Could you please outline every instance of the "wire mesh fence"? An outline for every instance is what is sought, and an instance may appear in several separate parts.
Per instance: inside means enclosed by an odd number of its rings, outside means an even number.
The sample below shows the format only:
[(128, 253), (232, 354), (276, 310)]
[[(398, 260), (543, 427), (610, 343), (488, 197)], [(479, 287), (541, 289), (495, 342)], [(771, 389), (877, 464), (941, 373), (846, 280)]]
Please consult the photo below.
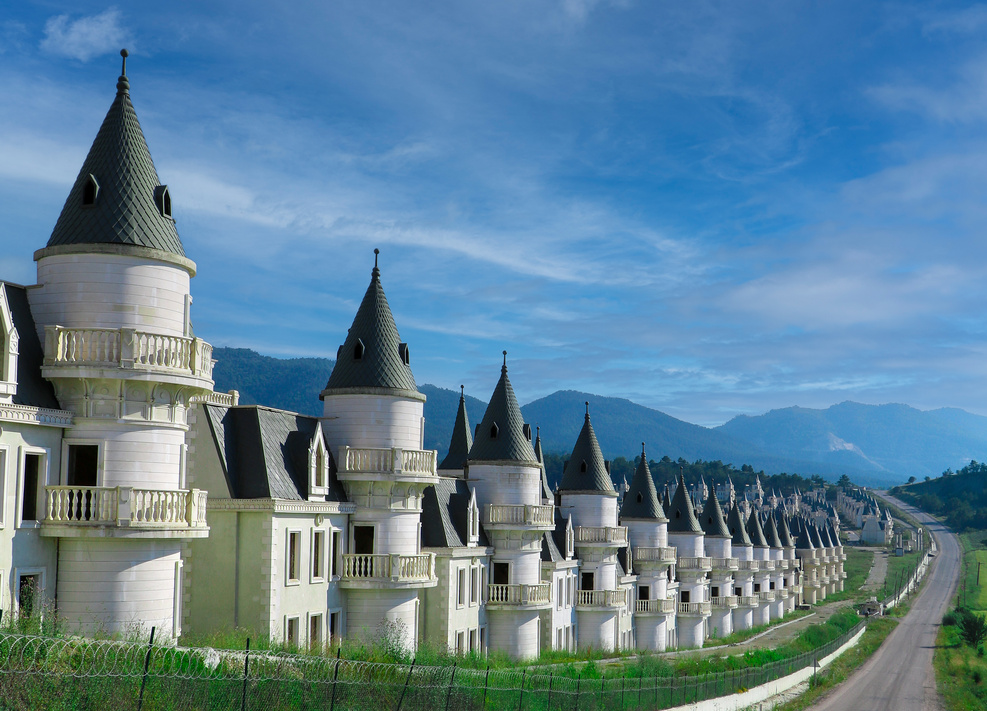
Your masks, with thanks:
[(849, 640), (863, 626), (863, 622), (812, 652), (759, 666), (697, 676), (623, 676), (612, 678), (573, 678), (537, 668), (488, 669), (361, 662), (315, 655), (182, 648), (119, 642), (0, 634), (0, 709), (134, 709), (138, 711), (216, 709), (268, 711), (322, 709), (333, 711), (427, 711), (515, 709), (521, 711), (629, 711), (670, 708), (749, 689), (811, 666)]

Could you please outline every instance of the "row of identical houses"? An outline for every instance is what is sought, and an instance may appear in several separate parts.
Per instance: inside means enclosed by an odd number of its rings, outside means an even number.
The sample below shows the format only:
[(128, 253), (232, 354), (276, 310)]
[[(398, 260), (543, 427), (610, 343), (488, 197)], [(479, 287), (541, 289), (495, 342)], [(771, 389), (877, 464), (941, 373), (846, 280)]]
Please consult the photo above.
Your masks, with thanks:
[(708, 639), (767, 622), (843, 588), (842, 549), (834, 522), (819, 524), (783, 507), (728, 498), (722, 507), (715, 487), (695, 503), (683, 478), (660, 499), (644, 450), (634, 477), (618, 496), (586, 410), (582, 427), (555, 491), (548, 486), (539, 441), (523, 418), (508, 375), (506, 353), (483, 420), (472, 430), (462, 397), (447, 457), (424, 449), (424, 401), (412, 373), (409, 346), (401, 340), (374, 264), (369, 285), (322, 393), (322, 417), (238, 404), (236, 393), (213, 393), (211, 346), (192, 332), (190, 282), (196, 271), (176, 232), (168, 187), (160, 182), (132, 105), (125, 59), (116, 95), (45, 247), (35, 252), (37, 285), (0, 284), (0, 610), (19, 615), (57, 614), (63, 624), (84, 634), (123, 634), (155, 626), (160, 639), (236, 626), (300, 645), (322, 645), (337, 637), (388, 638), (410, 648), (424, 640), (463, 653), (495, 649), (526, 658), (548, 649), (696, 647)]

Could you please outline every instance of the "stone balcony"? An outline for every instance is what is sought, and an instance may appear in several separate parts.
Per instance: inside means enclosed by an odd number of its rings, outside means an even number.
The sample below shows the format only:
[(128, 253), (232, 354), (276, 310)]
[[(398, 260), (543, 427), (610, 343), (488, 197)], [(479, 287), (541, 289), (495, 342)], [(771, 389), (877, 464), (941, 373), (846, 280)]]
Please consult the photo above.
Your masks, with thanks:
[(711, 567), (713, 571), (721, 571), (726, 572), (739, 570), (739, 560), (736, 558), (723, 558), (711, 557)]
[(391, 554), (342, 554), (342, 573), (340, 583), (342, 587), (366, 589), (379, 588), (425, 588), (434, 587), (437, 583), (435, 571), (435, 553), (409, 555)]
[(506, 609), (548, 609), (551, 605), (551, 583), (541, 583), (537, 584), (488, 584), (488, 599), (486, 605), (487, 610)]
[(736, 608), (739, 604), (739, 596), (728, 595), (730, 596), (720, 596), (712, 597), (710, 600), (712, 607), (725, 608)]
[(488, 504), (484, 510), (483, 524), (485, 528), (502, 528), (506, 529), (533, 528), (547, 530), (554, 530), (554, 505), (516, 505)]
[(770, 560), (762, 560), (758, 561), (760, 570), (763, 571), (774, 571), (776, 568), (776, 561)]
[(69, 377), (117, 377), (136, 378), (142, 372), (150, 375), (191, 377), (212, 382), (212, 346), (202, 339), (152, 333), (129, 328), (109, 329), (66, 328), (59, 326), (45, 326), (43, 374), (46, 378)]
[(576, 547), (621, 547), (627, 545), (627, 528), (622, 526), (610, 527), (598, 527), (576, 526), (574, 534)]
[(206, 521), (207, 492), (199, 490), (159, 490), (125, 486), (109, 487), (45, 486), (45, 516), (41, 523), (41, 536), (52, 537), (199, 538), (208, 536), (209, 530)]
[(772, 590), (763, 590), (756, 593), (757, 598), (763, 603), (766, 602), (774, 602), (776, 599), (776, 591)]
[(778, 570), (787, 570), (791, 567), (789, 566), (790, 561), (786, 559), (782, 559), (775, 561), (777, 571)]
[(745, 572), (758, 572), (760, 569), (759, 565), (759, 561), (753, 560), (738, 560), (738, 570)]
[(676, 603), (674, 599), (656, 599), (652, 600), (636, 600), (635, 614), (642, 615), (667, 615), (674, 614), (676, 610)]
[(336, 472), (341, 480), (358, 481), (373, 481), (379, 479), (382, 475), (403, 481), (426, 483), (433, 483), (436, 479), (436, 450), (418, 450), (395, 448), (353, 448), (346, 446), (340, 446)]
[(615, 590), (576, 590), (576, 609), (617, 609), (626, 606), (627, 602), (627, 589), (624, 588)]
[(759, 598), (755, 595), (750, 596), (737, 596), (738, 606), (745, 607), (758, 607), (760, 603)]
[(679, 557), (677, 564), (677, 570), (685, 572), (709, 572), (712, 568), (712, 558), (706, 557)]
[(710, 616), (712, 604), (708, 601), (704, 602), (678, 602), (678, 614), (682, 616)]
[(777, 595), (777, 599), (782, 600), (788, 599), (790, 595), (788, 588), (780, 588), (775, 591)]
[(677, 551), (675, 547), (638, 547), (632, 549), (634, 563), (656, 563), (666, 565), (670, 565), (675, 563), (677, 558)]

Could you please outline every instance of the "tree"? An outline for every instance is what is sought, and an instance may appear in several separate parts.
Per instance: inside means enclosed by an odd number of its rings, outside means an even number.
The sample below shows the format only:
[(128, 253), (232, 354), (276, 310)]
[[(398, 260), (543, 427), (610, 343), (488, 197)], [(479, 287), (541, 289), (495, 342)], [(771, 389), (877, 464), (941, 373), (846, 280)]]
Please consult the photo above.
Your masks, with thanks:
[(847, 474), (842, 474), (837, 483), (838, 486), (844, 489), (848, 489), (852, 487), (852, 483)]
[(927, 475), (924, 478), (924, 479), (926, 482), (931, 481), (931, 477)]
[(982, 641), (987, 637), (987, 620), (984, 618), (970, 611), (965, 611), (960, 621), (959, 628), (960, 634), (963, 640), (972, 647), (976, 647)]
[(909, 485), (910, 484), (915, 483), (916, 479), (916, 477), (914, 476), (910, 476), (908, 480)]

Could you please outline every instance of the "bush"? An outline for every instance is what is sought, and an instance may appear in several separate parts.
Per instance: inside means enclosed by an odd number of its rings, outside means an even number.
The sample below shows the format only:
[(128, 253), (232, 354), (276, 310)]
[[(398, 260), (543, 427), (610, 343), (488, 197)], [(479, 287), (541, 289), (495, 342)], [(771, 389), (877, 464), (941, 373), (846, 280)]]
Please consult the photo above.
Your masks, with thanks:
[(965, 613), (959, 625), (960, 636), (969, 646), (976, 647), (987, 637), (987, 621), (981, 616), (966, 610)]

